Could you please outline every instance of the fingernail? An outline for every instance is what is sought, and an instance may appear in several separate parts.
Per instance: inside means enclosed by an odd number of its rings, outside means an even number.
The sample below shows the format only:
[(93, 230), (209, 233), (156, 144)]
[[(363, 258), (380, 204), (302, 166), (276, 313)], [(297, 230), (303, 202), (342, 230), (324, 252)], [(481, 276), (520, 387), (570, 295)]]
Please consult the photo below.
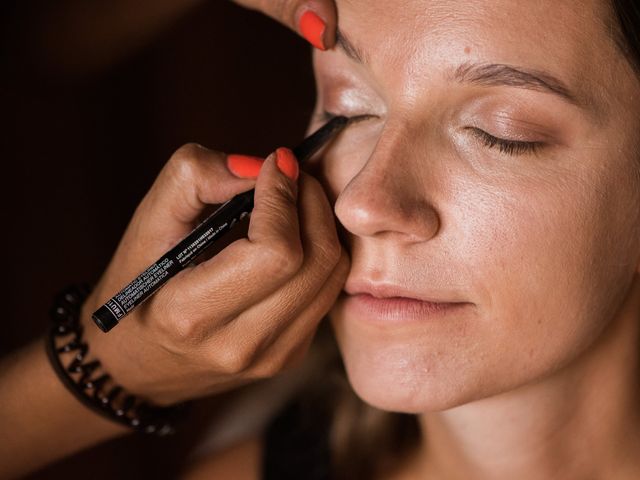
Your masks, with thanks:
[(290, 149), (282, 147), (276, 150), (276, 163), (281, 172), (282, 172), (293, 181), (297, 180), (299, 173), (299, 168), (298, 163), (293, 153)]
[(315, 47), (321, 50), (326, 50), (323, 37), (326, 27), (325, 23), (314, 11), (309, 10), (300, 17), (299, 25), (299, 29), (303, 37)]
[(236, 176), (242, 178), (257, 178), (264, 161), (262, 158), (251, 156), (236, 154), (227, 155), (227, 168)]

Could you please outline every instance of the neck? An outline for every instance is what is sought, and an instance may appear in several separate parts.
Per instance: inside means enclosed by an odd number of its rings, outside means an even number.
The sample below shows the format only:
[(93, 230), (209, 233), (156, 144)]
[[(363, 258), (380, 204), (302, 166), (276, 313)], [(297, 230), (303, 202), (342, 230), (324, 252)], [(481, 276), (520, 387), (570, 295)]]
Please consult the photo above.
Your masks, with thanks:
[(566, 480), (590, 478), (640, 478), (640, 423), (639, 419), (640, 395), (638, 385), (640, 378), (640, 286), (637, 277), (623, 306), (594, 344), (570, 364), (547, 378), (512, 391), (440, 412), (428, 413), (419, 416), (425, 440), (419, 462), (429, 474), (423, 478), (469, 479), (535, 479), (562, 478)]

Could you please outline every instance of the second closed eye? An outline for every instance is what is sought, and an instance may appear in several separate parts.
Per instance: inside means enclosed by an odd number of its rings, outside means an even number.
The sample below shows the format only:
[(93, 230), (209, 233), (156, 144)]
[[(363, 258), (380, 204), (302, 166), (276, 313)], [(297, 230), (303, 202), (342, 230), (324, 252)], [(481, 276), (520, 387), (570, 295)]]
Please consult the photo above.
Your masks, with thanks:
[(496, 148), (502, 153), (514, 156), (530, 153), (535, 153), (544, 146), (544, 142), (531, 142), (505, 139), (493, 136), (485, 131), (476, 127), (467, 127), (467, 129), (471, 131), (473, 135), (489, 148)]

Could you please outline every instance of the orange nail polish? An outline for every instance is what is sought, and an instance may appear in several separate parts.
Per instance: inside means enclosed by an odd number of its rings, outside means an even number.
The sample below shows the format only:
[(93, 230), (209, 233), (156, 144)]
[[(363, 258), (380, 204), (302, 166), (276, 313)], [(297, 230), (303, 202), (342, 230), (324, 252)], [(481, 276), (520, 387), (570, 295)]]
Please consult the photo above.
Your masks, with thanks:
[(299, 168), (297, 160), (291, 150), (283, 147), (276, 150), (276, 163), (279, 169), (293, 181), (297, 180), (299, 173)]
[(314, 12), (309, 10), (300, 17), (299, 26), (300, 31), (303, 37), (315, 47), (321, 50), (326, 50), (323, 39), (323, 37), (326, 27), (325, 22)]
[(227, 167), (235, 176), (243, 178), (257, 178), (264, 160), (258, 157), (235, 154), (227, 155)]

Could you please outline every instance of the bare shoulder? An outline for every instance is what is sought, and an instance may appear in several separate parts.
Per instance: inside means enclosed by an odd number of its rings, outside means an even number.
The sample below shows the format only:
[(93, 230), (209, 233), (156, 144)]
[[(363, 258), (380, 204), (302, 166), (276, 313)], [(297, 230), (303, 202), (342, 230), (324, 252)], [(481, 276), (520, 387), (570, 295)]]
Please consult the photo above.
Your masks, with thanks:
[(261, 473), (261, 463), (263, 443), (261, 437), (256, 436), (233, 445), (220, 452), (206, 456), (201, 458), (187, 469), (181, 476), (182, 480), (198, 480), (223, 479), (246, 480), (260, 480), (262, 476)]

